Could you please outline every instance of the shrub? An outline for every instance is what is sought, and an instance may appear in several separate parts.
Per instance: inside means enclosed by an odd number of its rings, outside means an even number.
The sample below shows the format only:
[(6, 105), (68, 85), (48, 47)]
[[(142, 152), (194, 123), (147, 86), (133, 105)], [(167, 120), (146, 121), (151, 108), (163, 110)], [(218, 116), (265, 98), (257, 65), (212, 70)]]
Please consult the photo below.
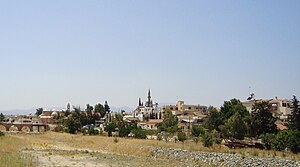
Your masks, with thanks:
[(195, 126), (192, 126), (192, 128), (191, 132), (194, 137), (197, 137), (205, 133), (205, 129), (201, 126), (197, 125), (193, 125)]
[(114, 143), (118, 143), (119, 141), (120, 140), (116, 137), (114, 137), (113, 141)]
[(184, 144), (184, 142), (187, 138), (186, 134), (183, 132), (178, 132), (177, 136), (179, 141), (183, 142)]
[(300, 151), (300, 142), (299, 140), (300, 136), (300, 132), (297, 130), (283, 130), (285, 131), (281, 131), (277, 134), (272, 142), (272, 145), (275, 150), (279, 150), (279, 151), (283, 150), (287, 148), (291, 150), (294, 153), (299, 153)]
[(1, 130), (0, 132), (0, 136), (4, 136), (5, 135)]
[(205, 133), (202, 137), (203, 146), (208, 147), (212, 146), (213, 144), (213, 138), (212, 134), (208, 133)]
[(142, 128), (139, 128), (132, 130), (132, 134), (133, 133), (135, 138), (144, 139), (146, 139), (147, 135), (146, 137), (146, 130), (140, 129)]

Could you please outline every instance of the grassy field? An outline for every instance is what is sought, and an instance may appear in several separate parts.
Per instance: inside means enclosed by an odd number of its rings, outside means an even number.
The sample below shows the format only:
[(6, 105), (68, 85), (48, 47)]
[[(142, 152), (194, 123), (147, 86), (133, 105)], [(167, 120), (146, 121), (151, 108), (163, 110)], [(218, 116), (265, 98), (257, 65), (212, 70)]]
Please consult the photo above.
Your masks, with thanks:
[(151, 166), (178, 166), (180, 162), (171, 162), (167, 159), (154, 159), (151, 153), (151, 149), (157, 147), (174, 148), (178, 148), (193, 151), (220, 152), (236, 154), (240, 154), (244, 156), (275, 157), (282, 157), (286, 159), (300, 160), (300, 155), (295, 155), (289, 152), (282, 152), (254, 149), (230, 149), (220, 144), (210, 148), (203, 147), (201, 143), (196, 144), (195, 142), (189, 141), (185, 143), (178, 143), (153, 140), (146, 140), (127, 138), (119, 138), (100, 136), (84, 136), (80, 134), (74, 135), (63, 133), (48, 132), (43, 134), (28, 135), (28, 134), (7, 135), (3, 137), (0, 137), (0, 166), (37, 166), (37, 164), (43, 164), (46, 166), (54, 166), (56, 161), (62, 162), (61, 166), (68, 164), (71, 166)]

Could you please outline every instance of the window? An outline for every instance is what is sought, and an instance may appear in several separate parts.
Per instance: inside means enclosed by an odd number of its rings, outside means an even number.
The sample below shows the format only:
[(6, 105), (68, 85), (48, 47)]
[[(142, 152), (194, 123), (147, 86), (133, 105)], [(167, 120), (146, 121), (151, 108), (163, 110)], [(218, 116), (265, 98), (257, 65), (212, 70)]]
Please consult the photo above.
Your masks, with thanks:
[(170, 110), (173, 110), (173, 107), (171, 107)]
[(175, 109), (178, 110), (178, 108)]
[(188, 107), (189, 110), (191, 110), (191, 107)]
[(287, 105), (287, 103), (282, 103), (282, 107), (286, 107)]

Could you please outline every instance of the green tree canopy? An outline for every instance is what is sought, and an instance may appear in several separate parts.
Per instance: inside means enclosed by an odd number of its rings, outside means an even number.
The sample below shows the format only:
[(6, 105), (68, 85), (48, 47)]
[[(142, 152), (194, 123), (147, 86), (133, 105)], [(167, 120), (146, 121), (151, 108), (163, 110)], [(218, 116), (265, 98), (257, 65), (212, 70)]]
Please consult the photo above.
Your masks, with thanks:
[(110, 108), (107, 101), (105, 101), (104, 107), (105, 113), (110, 113)]
[(3, 121), (5, 118), (3, 114), (4, 113), (0, 113), (0, 122), (4, 122)]
[(43, 108), (38, 108), (37, 110), (36, 108), (36, 113), (34, 114), (38, 116), (42, 114), (43, 110)]
[(103, 105), (99, 103), (95, 105), (95, 113), (99, 113), (101, 118), (103, 118), (105, 115), (105, 110)]
[(219, 130), (219, 126), (223, 124), (223, 122), (220, 112), (217, 111), (217, 109), (211, 106), (208, 109), (208, 113), (209, 113), (208, 117), (205, 122), (206, 127), (211, 131), (214, 129)]
[(193, 125), (192, 128), (191, 132), (194, 137), (198, 137), (206, 132), (205, 131), (205, 130), (203, 126), (197, 125)]
[(227, 132), (228, 133), (224, 136), (231, 137), (232, 137), (236, 139), (243, 140), (245, 135), (246, 135), (247, 131), (247, 127), (241, 116), (239, 112), (236, 112), (234, 115), (229, 118), (225, 125)]
[(295, 129), (299, 131), (300, 131), (300, 113), (299, 104), (298, 104), (299, 102), (296, 97), (297, 96), (293, 96), (292, 100), (292, 104), (291, 109), (292, 107), (292, 112), (290, 116), (289, 117), (288, 122), (289, 120), (289, 129)]
[(226, 120), (233, 116), (234, 114), (238, 112), (242, 118), (243, 117), (249, 116), (249, 113), (246, 108), (240, 101), (241, 100), (236, 99), (232, 99), (229, 101), (225, 101), (222, 107), (221, 108), (221, 112), (220, 110), (221, 116), (222, 116), (224, 120)]
[(260, 136), (262, 134), (268, 133), (272, 133), (277, 132), (277, 127), (275, 123), (276, 119), (272, 114), (271, 111), (271, 104), (265, 101), (261, 102), (259, 102), (254, 104), (252, 110), (251, 116), (250, 131), (251, 136), (256, 137)]
[(174, 116), (170, 110), (165, 110), (164, 113), (163, 117), (163, 122), (157, 124), (158, 130), (161, 131), (165, 131), (170, 133), (174, 133), (177, 132), (178, 126), (178, 119), (175, 115)]

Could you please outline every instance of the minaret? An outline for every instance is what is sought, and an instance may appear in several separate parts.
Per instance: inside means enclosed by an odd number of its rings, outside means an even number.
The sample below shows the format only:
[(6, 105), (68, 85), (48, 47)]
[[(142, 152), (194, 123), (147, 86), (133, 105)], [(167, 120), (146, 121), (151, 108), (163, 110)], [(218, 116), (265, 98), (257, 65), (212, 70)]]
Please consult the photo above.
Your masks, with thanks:
[(151, 107), (151, 93), (149, 88), (148, 92), (148, 96), (147, 107)]
[(138, 106), (142, 106), (141, 98), (139, 98), (139, 101)]

